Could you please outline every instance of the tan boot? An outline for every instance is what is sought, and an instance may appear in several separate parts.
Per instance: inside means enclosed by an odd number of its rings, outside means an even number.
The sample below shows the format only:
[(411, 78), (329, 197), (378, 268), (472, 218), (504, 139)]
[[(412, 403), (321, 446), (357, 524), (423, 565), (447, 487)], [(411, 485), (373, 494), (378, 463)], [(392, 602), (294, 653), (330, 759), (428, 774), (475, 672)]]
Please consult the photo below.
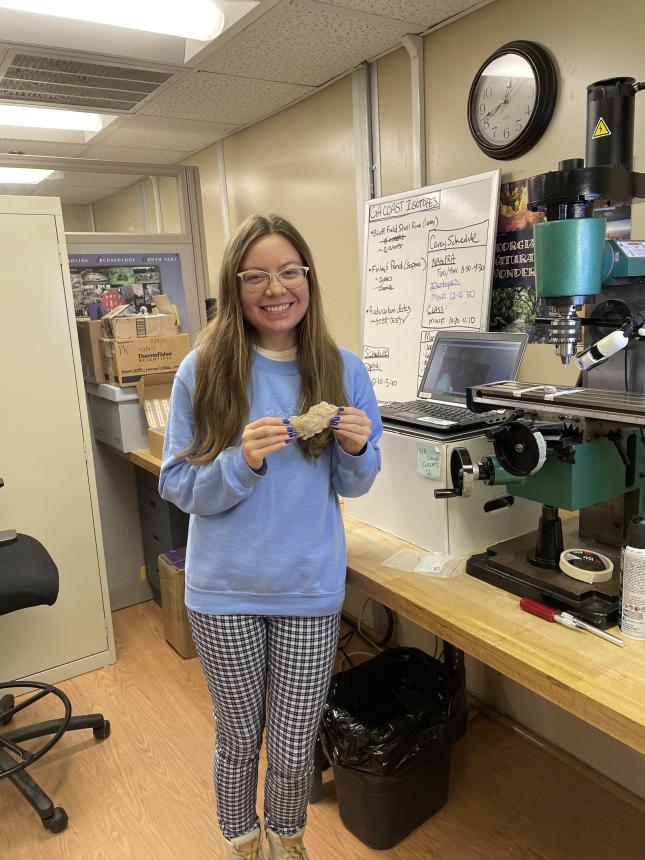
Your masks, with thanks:
[(303, 843), (304, 827), (291, 836), (287, 837), (282, 837), (271, 830), (267, 828), (267, 833), (270, 850), (270, 860), (308, 860), (308, 855)]
[(262, 845), (262, 832), (259, 827), (248, 833), (230, 840), (224, 840), (225, 846), (225, 852), (224, 857), (228, 860), (260, 860), (264, 860), (264, 855)]

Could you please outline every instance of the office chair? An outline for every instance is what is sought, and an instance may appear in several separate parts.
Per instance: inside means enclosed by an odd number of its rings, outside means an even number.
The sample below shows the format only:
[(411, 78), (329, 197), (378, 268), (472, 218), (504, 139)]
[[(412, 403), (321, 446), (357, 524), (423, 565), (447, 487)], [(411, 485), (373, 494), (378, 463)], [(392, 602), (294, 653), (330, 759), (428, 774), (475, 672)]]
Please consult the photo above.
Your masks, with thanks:
[[(0, 780), (8, 778), (37, 812), (45, 828), (54, 833), (65, 830), (69, 818), (63, 807), (55, 807), (52, 801), (25, 770), (44, 756), (60, 739), (66, 731), (93, 728), (94, 738), (103, 739), (110, 735), (110, 724), (100, 713), (73, 717), (69, 699), (60, 689), (45, 683), (33, 681), (12, 681), (0, 684)], [(58, 571), (51, 557), (42, 545), (32, 537), (10, 530), (0, 532), (0, 616), (25, 608), (38, 605), (52, 605), (57, 599), (59, 587)], [(27, 709), (47, 695), (52, 695), (60, 699), (64, 707), (64, 717), (5, 731), (4, 727), (10, 724), (16, 714)], [(35, 693), (17, 704), (12, 693), (1, 694), (5, 689), (33, 689)], [(48, 736), (52, 737), (35, 751), (27, 750), (20, 742)], [(0, 488), (4, 484), (0, 477)]]

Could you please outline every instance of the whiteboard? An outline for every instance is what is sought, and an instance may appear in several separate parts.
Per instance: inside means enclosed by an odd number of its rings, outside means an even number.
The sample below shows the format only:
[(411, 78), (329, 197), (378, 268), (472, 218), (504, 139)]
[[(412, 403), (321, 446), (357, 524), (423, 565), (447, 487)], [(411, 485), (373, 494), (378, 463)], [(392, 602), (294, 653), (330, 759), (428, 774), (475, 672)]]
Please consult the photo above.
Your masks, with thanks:
[(362, 354), (380, 403), (413, 400), (437, 331), (444, 329), (483, 331), (488, 328), (491, 283), (493, 268), (501, 169), (372, 200), (366, 203), (362, 299)]

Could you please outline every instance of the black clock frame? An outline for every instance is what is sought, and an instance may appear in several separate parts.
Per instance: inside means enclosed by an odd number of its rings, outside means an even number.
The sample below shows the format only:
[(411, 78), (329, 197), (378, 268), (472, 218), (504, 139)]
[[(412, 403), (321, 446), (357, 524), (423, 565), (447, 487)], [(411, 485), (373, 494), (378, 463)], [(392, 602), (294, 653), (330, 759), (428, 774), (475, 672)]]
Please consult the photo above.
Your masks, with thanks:
[[(470, 131), (480, 149), (488, 156), (500, 160), (511, 159), (523, 154), (535, 145), (549, 125), (557, 99), (557, 75), (552, 59), (545, 49), (533, 42), (518, 40), (503, 45), (485, 60), (474, 77), (468, 97), (467, 115)], [(536, 86), (536, 96), (535, 107), (527, 125), (517, 139), (510, 143), (494, 146), (480, 136), (475, 120), (476, 107), (475, 102), (475, 93), (480, 79), (485, 69), (497, 58), (510, 53), (519, 55), (529, 63), (534, 73)]]

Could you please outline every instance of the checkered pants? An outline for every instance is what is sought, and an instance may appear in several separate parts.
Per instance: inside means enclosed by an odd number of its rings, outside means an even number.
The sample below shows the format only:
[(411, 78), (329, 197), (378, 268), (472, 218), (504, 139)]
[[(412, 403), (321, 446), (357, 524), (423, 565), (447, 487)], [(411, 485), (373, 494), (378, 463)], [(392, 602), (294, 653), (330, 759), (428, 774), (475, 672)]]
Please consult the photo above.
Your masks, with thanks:
[(235, 615), (207, 615), (188, 610), (193, 638), (212, 698), (217, 725), (214, 764), (214, 776), (219, 826), (225, 838), (231, 839), (257, 828), (256, 797), (259, 753), (266, 716), (266, 749), (268, 762), (265, 785), (264, 815), (267, 826), (282, 836), (290, 836), (304, 826), (312, 779), (315, 741), (322, 709), (327, 693), (336, 653), (340, 616), (302, 617)]

